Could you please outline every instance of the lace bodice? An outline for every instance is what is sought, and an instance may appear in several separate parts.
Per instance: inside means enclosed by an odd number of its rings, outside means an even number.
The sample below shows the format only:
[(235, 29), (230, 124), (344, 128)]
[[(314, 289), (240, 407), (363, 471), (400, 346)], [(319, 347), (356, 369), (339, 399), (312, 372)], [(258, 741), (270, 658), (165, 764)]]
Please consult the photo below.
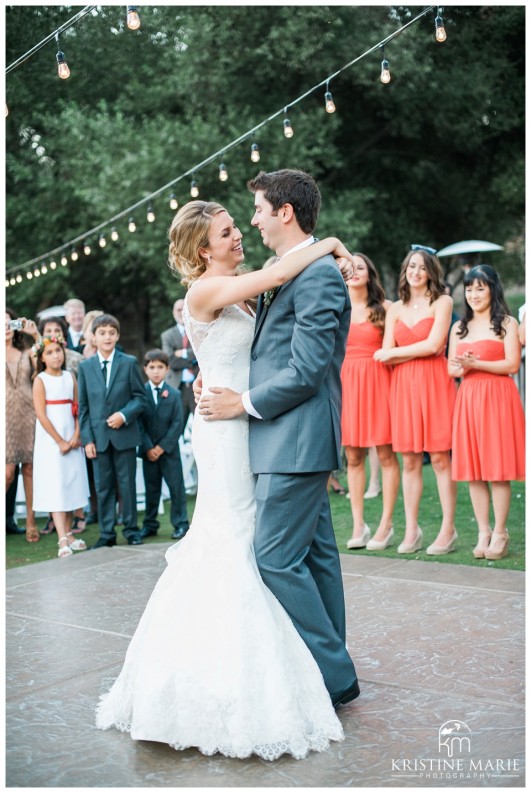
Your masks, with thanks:
[(204, 388), (211, 386), (227, 387), (239, 392), (247, 390), (249, 379), (250, 350), (254, 334), (255, 318), (247, 314), (236, 305), (225, 307), (217, 319), (208, 323), (198, 321), (190, 313), (187, 298), (184, 299), (183, 316), (186, 332), (202, 374)]

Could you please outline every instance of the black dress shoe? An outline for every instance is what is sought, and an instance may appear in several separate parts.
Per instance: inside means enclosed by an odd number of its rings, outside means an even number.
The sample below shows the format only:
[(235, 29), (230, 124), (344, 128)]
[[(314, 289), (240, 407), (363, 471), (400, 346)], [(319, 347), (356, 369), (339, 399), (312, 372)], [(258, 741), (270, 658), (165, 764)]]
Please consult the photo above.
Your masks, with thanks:
[(334, 709), (353, 700), (360, 695), (360, 690), (357, 678), (347, 689), (339, 692), (331, 693), (330, 695)]
[(25, 530), (23, 527), (19, 527), (16, 522), (12, 519), (7, 519), (6, 524), (6, 534), (25, 534)]
[(157, 536), (158, 530), (156, 529), (152, 529), (145, 527), (141, 529), (140, 534), (140, 538), (143, 539), (150, 537)]
[(99, 538), (93, 546), (89, 546), (89, 550), (93, 550), (102, 547), (112, 547), (116, 545), (116, 539), (111, 539), (107, 540)]
[(175, 529), (171, 536), (172, 539), (180, 540), (181, 539), (185, 536), (188, 530), (188, 527), (182, 528)]
[(127, 538), (127, 541), (128, 545), (142, 545), (143, 541), (140, 535), (140, 533), (137, 534), (137, 535), (130, 537)]

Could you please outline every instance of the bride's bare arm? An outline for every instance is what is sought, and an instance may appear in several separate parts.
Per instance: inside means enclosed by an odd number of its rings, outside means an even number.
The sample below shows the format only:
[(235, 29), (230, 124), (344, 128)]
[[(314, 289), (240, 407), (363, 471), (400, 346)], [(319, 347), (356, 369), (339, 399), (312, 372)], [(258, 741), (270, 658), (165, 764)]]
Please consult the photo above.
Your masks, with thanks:
[(261, 293), (281, 286), (294, 278), (313, 262), (328, 254), (353, 262), (352, 256), (337, 238), (330, 237), (282, 257), (279, 261), (267, 268), (237, 276), (211, 276), (198, 280), (188, 295), (188, 301), (192, 314), (201, 321), (208, 321), (221, 308), (253, 298)]

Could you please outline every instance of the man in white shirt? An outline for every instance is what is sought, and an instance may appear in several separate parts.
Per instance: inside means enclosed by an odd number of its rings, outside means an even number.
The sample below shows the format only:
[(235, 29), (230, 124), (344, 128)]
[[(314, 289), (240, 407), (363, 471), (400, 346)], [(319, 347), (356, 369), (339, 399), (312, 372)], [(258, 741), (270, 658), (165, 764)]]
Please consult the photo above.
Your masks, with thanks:
[(64, 303), (65, 317), (67, 324), (68, 322), (67, 348), (82, 353), (84, 346), (81, 342), (83, 321), (85, 316), (85, 304), (80, 300), (76, 298), (71, 298)]

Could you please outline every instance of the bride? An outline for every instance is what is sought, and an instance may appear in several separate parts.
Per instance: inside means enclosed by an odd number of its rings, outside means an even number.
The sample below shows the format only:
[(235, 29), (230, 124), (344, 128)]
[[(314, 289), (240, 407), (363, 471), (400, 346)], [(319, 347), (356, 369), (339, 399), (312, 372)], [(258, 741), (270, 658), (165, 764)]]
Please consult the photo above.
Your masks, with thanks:
[[(300, 760), (311, 750), (326, 751), (330, 740), (343, 740), (343, 733), (318, 666), (280, 603), (263, 583), (254, 559), (253, 540), (255, 515), (254, 482), (249, 464), (247, 415), (228, 421), (206, 421), (196, 410), (191, 441), (198, 469), (198, 494), (191, 528), (185, 537), (166, 552), (167, 567), (157, 583), (130, 644), (119, 677), (98, 705), (96, 724), (101, 730), (113, 727), (129, 732), (133, 739), (163, 742), (177, 749), (196, 747), (207, 756), (218, 752), (231, 757), (245, 758), (253, 754), (272, 761), (287, 752)], [(254, 332), (254, 316), (249, 300), (294, 278), (309, 264), (327, 254), (352, 259), (342, 244), (331, 237), (286, 256), (266, 269), (239, 275), (238, 267), (243, 261), (242, 235), (227, 211), (217, 203), (193, 200), (179, 210), (170, 227), (170, 264), (189, 288), (184, 307), (185, 329), (201, 368), (204, 392), (213, 383), (242, 392), (248, 388), (250, 350)]]

